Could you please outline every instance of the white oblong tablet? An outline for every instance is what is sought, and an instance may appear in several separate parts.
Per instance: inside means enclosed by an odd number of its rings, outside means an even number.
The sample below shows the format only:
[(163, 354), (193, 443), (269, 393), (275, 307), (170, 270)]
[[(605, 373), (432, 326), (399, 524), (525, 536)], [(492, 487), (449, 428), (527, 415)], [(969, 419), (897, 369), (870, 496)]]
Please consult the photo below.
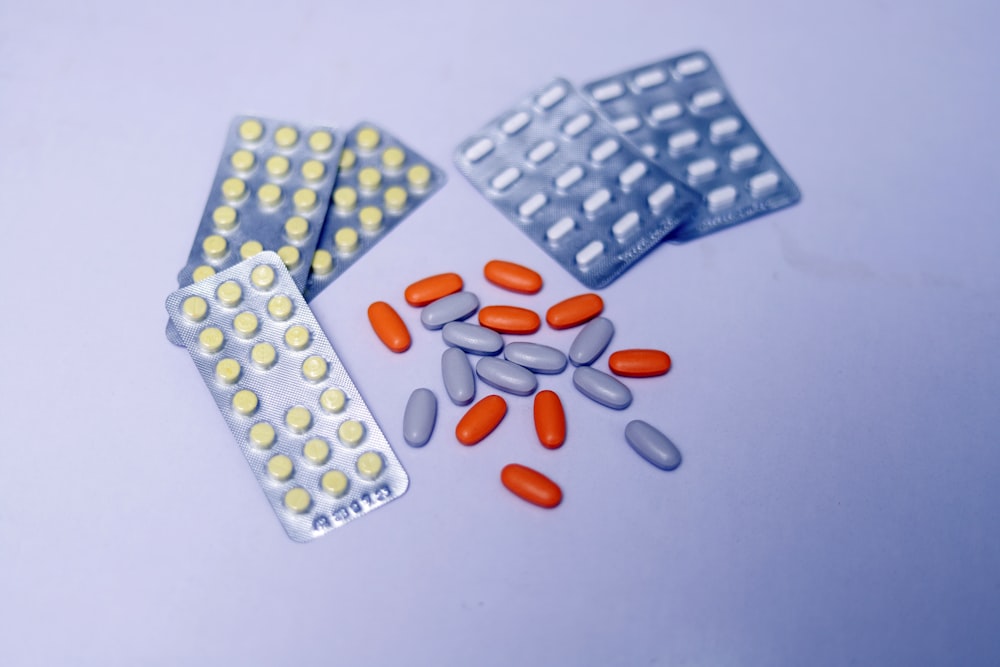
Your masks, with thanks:
[(650, 111), (650, 117), (654, 122), (659, 123), (668, 121), (678, 117), (683, 113), (683, 108), (676, 100), (659, 104), (653, 107)]
[(567, 120), (562, 129), (564, 134), (572, 138), (577, 136), (590, 127), (593, 122), (593, 116), (588, 113), (582, 113)]
[(706, 197), (710, 211), (716, 211), (725, 208), (731, 205), (735, 202), (737, 194), (736, 188), (731, 185), (726, 185), (710, 191)]
[(649, 159), (654, 159), (658, 155), (658, 151), (655, 145), (651, 144), (645, 144), (640, 147), (640, 151)]
[(708, 61), (701, 56), (696, 55), (681, 59), (675, 63), (674, 70), (678, 75), (683, 77), (690, 76), (703, 72), (708, 68)]
[(718, 163), (712, 158), (706, 157), (694, 161), (688, 164), (686, 171), (689, 179), (697, 181), (705, 179), (715, 174), (718, 169)]
[(647, 89), (661, 84), (666, 81), (666, 74), (661, 68), (653, 68), (639, 73), (634, 77), (633, 82), (638, 88)]
[(689, 149), (693, 147), (698, 143), (699, 136), (696, 130), (688, 129), (672, 134), (668, 139), (668, 146), (671, 152), (678, 153)]
[(639, 227), (640, 217), (636, 211), (629, 211), (617, 220), (612, 226), (612, 232), (616, 239), (620, 241), (628, 237)]
[(464, 153), (465, 158), (473, 163), (478, 161), (490, 153), (494, 147), (493, 141), (488, 138), (481, 138), (466, 149)]
[(521, 174), (520, 170), (515, 167), (510, 166), (495, 175), (490, 184), (493, 189), (500, 191), (504, 190), (517, 181)]
[(729, 153), (730, 169), (737, 170), (751, 166), (759, 159), (761, 152), (760, 148), (755, 144), (748, 143), (738, 146)]
[(583, 209), (589, 216), (599, 211), (604, 206), (610, 202), (611, 198), (611, 192), (606, 188), (601, 188), (589, 196), (583, 203)]
[(471, 353), (485, 355), (496, 355), (503, 347), (503, 340), (499, 333), (475, 324), (464, 322), (449, 322), (442, 330), (442, 338), (447, 345), (458, 348)]
[(567, 93), (566, 89), (561, 83), (557, 83), (539, 95), (537, 102), (542, 109), (548, 110), (562, 100)]
[(629, 389), (614, 377), (588, 366), (580, 366), (574, 371), (573, 382), (579, 391), (592, 400), (613, 409), (621, 410), (629, 406), (632, 400), (632, 395)]
[(693, 107), (697, 110), (701, 111), (721, 103), (724, 99), (721, 91), (714, 89), (708, 89), (697, 93), (693, 96), (691, 102)]
[(641, 161), (635, 161), (620, 172), (618, 180), (623, 187), (628, 188), (641, 178), (648, 172), (648, 168), (647, 164)]
[(547, 203), (547, 198), (544, 194), (539, 192), (522, 202), (518, 209), (518, 214), (524, 218), (529, 218), (533, 215)]
[(731, 116), (728, 116), (713, 120), (709, 127), (710, 137), (713, 142), (718, 142), (735, 133), (741, 129), (741, 122), (737, 117)]
[(616, 130), (624, 134), (631, 132), (637, 129), (641, 126), (641, 119), (636, 115), (629, 115), (616, 119), (613, 123)]
[(647, 197), (647, 202), (651, 209), (658, 210), (670, 202), (674, 198), (675, 192), (675, 188), (673, 184), (668, 182), (662, 184)]
[(626, 440), (633, 450), (649, 463), (661, 469), (669, 471), (678, 467), (681, 462), (681, 454), (672, 441), (656, 428), (641, 420), (633, 420), (626, 425), (625, 434)]
[(568, 355), (570, 362), (575, 366), (589, 366), (602, 354), (609, 344), (614, 334), (614, 327), (611, 321), (603, 317), (599, 317), (587, 323), (579, 332), (571, 345)]
[(582, 167), (578, 165), (575, 165), (561, 174), (555, 179), (555, 183), (558, 188), (563, 190), (567, 189), (579, 181), (584, 175), (584, 171)]
[(561, 351), (553, 347), (536, 343), (526, 342), (513, 342), (506, 345), (503, 351), (505, 359), (537, 373), (554, 374), (560, 373), (566, 368), (567, 362), (566, 355)]
[(620, 148), (619, 142), (615, 139), (609, 137), (593, 147), (590, 152), (590, 159), (595, 162), (600, 163), (617, 153)]
[(476, 363), (476, 373), (485, 383), (502, 391), (520, 396), (528, 396), (537, 389), (537, 380), (533, 372), (526, 368), (506, 360), (495, 357), (484, 357)]
[(549, 157), (555, 152), (557, 147), (555, 143), (550, 140), (546, 140), (535, 146), (528, 154), (528, 159), (532, 162), (536, 164), (540, 163)]
[(558, 220), (557, 222), (550, 226), (546, 232), (546, 238), (551, 242), (558, 241), (575, 228), (575, 222), (572, 217), (567, 216)]
[(781, 179), (775, 171), (767, 171), (756, 175), (749, 180), (749, 185), (752, 196), (757, 197), (761, 196), (776, 188)]
[(575, 259), (577, 266), (586, 266), (602, 255), (604, 250), (604, 244), (598, 240), (593, 240), (576, 253)]
[(446, 391), (451, 401), (457, 405), (466, 405), (471, 402), (475, 395), (475, 375), (471, 365), (464, 351), (458, 347), (448, 347), (442, 355), (442, 376)]
[(405, 408), (403, 422), (404, 440), (413, 447), (422, 447), (429, 441), (435, 425), (437, 410), (437, 401), (433, 392), (425, 388), (418, 388), (412, 392)]
[(421, 322), (425, 328), (432, 330), (441, 329), (446, 323), (465, 319), (472, 315), (479, 307), (479, 301), (475, 294), (468, 292), (458, 292), (436, 300), (424, 307), (420, 314)]
[(500, 126), (502, 130), (505, 134), (511, 135), (515, 134), (526, 126), (530, 120), (530, 114), (525, 111), (521, 111), (514, 114), (503, 121)]
[(591, 94), (596, 101), (603, 102), (617, 98), (625, 93), (625, 87), (620, 81), (611, 81), (595, 87), (591, 90)]

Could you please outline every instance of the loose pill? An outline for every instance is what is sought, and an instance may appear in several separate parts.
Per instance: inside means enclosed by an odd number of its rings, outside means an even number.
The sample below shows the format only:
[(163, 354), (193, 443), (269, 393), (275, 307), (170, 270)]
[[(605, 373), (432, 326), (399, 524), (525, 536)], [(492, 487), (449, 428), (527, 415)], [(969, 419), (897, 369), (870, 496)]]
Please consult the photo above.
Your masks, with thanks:
[(504, 356), (507, 360), (524, 367), (536, 373), (556, 374), (561, 372), (566, 368), (567, 362), (566, 355), (556, 348), (535, 343), (525, 342), (515, 342), (507, 344), (504, 348)]
[(456, 436), (459, 442), (468, 446), (474, 445), (481, 441), (495, 429), (503, 419), (507, 411), (507, 403), (503, 398), (497, 395), (489, 395), (472, 406), (461, 419), (456, 427)]
[(511, 306), (487, 306), (480, 310), (478, 317), (480, 325), (500, 333), (515, 334), (531, 334), (537, 332), (540, 326), (540, 318), (535, 312), (528, 309)]
[(611, 321), (606, 318), (599, 317), (586, 324), (580, 331), (571, 345), (568, 356), (571, 363), (576, 366), (583, 366), (592, 364), (606, 349), (614, 334), (614, 327)]
[(378, 301), (370, 305), (368, 309), (368, 317), (372, 327), (379, 339), (392, 351), (398, 353), (405, 352), (411, 346), (411, 337), (405, 324), (396, 311), (386, 302)]
[(531, 395), (537, 388), (537, 380), (535, 376), (530, 370), (506, 360), (495, 357), (482, 357), (475, 366), (478, 377), (491, 386), (511, 394), (522, 396)]
[(466, 319), (474, 313), (479, 307), (479, 301), (475, 294), (468, 292), (459, 292), (439, 299), (426, 306), (421, 313), (421, 322), (425, 328), (432, 330), (441, 329), (445, 324)]
[(630, 390), (616, 378), (588, 366), (580, 366), (574, 371), (573, 382), (579, 391), (592, 400), (613, 409), (623, 410), (632, 402), (632, 396)]
[(496, 332), (474, 324), (462, 322), (450, 322), (443, 327), (442, 336), (446, 344), (474, 354), (489, 355), (494, 355), (500, 352), (504, 345), (503, 340), (500, 335)]
[(423, 307), (438, 299), (461, 291), (463, 287), (463, 280), (457, 273), (443, 273), (424, 278), (409, 285), (404, 292), (404, 297), (408, 304), (415, 307)]
[(587, 293), (572, 297), (556, 304), (549, 309), (546, 314), (546, 321), (553, 329), (566, 329), (582, 324), (600, 315), (603, 310), (604, 304), (600, 296), (592, 293)]
[(403, 425), (404, 440), (413, 447), (421, 447), (428, 442), (432, 434), (435, 423), (437, 411), (437, 403), (435, 395), (428, 388), (418, 388), (411, 393), (404, 412)]
[(553, 508), (559, 505), (562, 499), (562, 491), (556, 483), (538, 471), (519, 464), (509, 464), (501, 470), (501, 481), (504, 486), (515, 495), (528, 502), (544, 508)]
[(442, 353), (442, 376), (446, 391), (450, 399), (457, 405), (467, 405), (475, 397), (475, 375), (465, 352), (456, 347), (449, 347)]
[(668, 372), (671, 366), (671, 359), (668, 354), (662, 351), (653, 349), (629, 349), (614, 352), (609, 359), (609, 368), (616, 375), (627, 377), (649, 377), (662, 375)]
[(534, 423), (537, 435), (541, 444), (548, 449), (555, 449), (560, 447), (565, 443), (566, 429), (566, 423), (564, 410), (561, 401), (555, 392), (548, 390), (542, 390), (535, 396), (533, 409)]
[(510, 262), (499, 260), (491, 260), (484, 267), (484, 276), (490, 282), (504, 289), (522, 294), (535, 294), (541, 290), (543, 283), (541, 276), (536, 272), (526, 267)]
[(681, 454), (672, 441), (656, 428), (641, 420), (635, 420), (628, 423), (625, 430), (625, 436), (628, 443), (636, 453), (653, 465), (664, 470), (673, 470), (681, 464)]

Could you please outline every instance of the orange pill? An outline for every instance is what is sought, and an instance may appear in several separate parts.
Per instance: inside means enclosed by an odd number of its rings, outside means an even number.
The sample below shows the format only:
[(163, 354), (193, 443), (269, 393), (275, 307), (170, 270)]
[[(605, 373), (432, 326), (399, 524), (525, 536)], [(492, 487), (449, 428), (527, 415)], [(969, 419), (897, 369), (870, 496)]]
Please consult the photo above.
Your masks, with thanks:
[(586, 293), (567, 299), (552, 306), (546, 313), (546, 321), (553, 329), (565, 329), (582, 324), (600, 315), (603, 310), (604, 303), (599, 295), (592, 293)]
[(456, 436), (460, 443), (470, 446), (479, 442), (492, 432), (503, 419), (507, 411), (506, 401), (498, 395), (489, 395), (482, 399), (471, 407), (461, 419), (456, 427)]
[(411, 346), (411, 337), (405, 324), (396, 311), (387, 303), (380, 301), (371, 304), (368, 309), (368, 317), (375, 332), (381, 341), (392, 351), (398, 353), (406, 351)]
[(513, 334), (533, 334), (540, 328), (540, 318), (533, 310), (511, 306), (487, 306), (480, 310), (478, 316), (480, 325), (500, 333)]
[(562, 404), (557, 394), (549, 390), (544, 390), (537, 393), (534, 400), (534, 422), (537, 435), (542, 445), (549, 449), (555, 449), (560, 447), (564, 444), (566, 433), (566, 425), (565, 416)]
[(616, 375), (627, 377), (649, 377), (662, 375), (668, 372), (671, 366), (671, 357), (663, 351), (652, 349), (629, 349), (615, 352), (609, 358), (609, 368)]
[(488, 281), (502, 288), (515, 292), (526, 294), (535, 294), (541, 290), (543, 283), (541, 276), (537, 272), (518, 264), (500, 260), (492, 260), (484, 266), (484, 275)]
[(414, 282), (405, 289), (404, 296), (408, 304), (415, 307), (422, 307), (445, 296), (461, 291), (463, 287), (463, 280), (457, 273), (443, 273), (425, 278)]
[(562, 497), (561, 488), (553, 481), (538, 471), (519, 464), (509, 464), (501, 470), (501, 483), (510, 491), (521, 499), (544, 508), (553, 508), (560, 504)]

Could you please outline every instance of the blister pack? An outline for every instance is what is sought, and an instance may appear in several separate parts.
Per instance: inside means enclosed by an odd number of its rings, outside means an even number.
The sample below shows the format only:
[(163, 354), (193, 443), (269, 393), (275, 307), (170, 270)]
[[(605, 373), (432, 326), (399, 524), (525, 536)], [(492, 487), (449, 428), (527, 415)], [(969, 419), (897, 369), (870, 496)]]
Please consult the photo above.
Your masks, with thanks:
[(585, 285), (592, 288), (605, 287), (677, 227), (691, 219), (701, 198), (623, 139), (620, 134), (569, 82), (558, 78), (513, 107), (460, 144), (454, 156), (455, 165), (484, 196), (531, 239)]
[(182, 340), (271, 505), (291, 540), (308, 541), (399, 498), (408, 488), (408, 476), (277, 253), (263, 252), (230, 268), (173, 292), (165, 306)]
[(674, 231), (668, 240), (690, 240), (793, 204), (801, 198), (798, 188), (761, 140), (737, 105), (708, 55), (697, 51), (639, 67), (586, 84), (584, 90), (624, 136), (669, 173), (686, 182), (703, 196), (703, 210), (695, 219)]
[(383, 238), (406, 217), (444, 185), (446, 178), (444, 172), (386, 131), (372, 123), (363, 122), (348, 133), (339, 163), (339, 171), (333, 195), (319, 239), (304, 294), (307, 301), (312, 299)]

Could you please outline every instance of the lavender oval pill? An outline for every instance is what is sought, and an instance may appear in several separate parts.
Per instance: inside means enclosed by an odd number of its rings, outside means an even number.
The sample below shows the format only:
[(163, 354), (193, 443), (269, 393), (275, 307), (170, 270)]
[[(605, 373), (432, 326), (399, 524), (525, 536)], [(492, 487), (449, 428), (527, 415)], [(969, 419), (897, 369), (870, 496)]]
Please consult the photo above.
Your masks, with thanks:
[(447, 323), (466, 319), (474, 313), (479, 307), (479, 301), (475, 294), (468, 292), (459, 292), (444, 297), (435, 301), (424, 307), (421, 313), (421, 322), (427, 329), (434, 330), (440, 329)]
[(607, 407), (620, 410), (626, 408), (631, 403), (632, 397), (630, 390), (616, 378), (588, 366), (580, 366), (574, 371), (573, 382), (577, 389), (587, 397)]
[(625, 428), (625, 438), (634, 451), (651, 464), (663, 470), (673, 470), (681, 464), (681, 454), (672, 441), (656, 428), (641, 420), (632, 420)]
[(494, 355), (499, 353), (503, 347), (503, 340), (497, 332), (475, 324), (460, 322), (450, 322), (443, 327), (442, 334), (445, 343), (471, 353), (485, 355)]
[(496, 388), (509, 393), (521, 396), (531, 395), (537, 388), (537, 380), (531, 371), (523, 367), (508, 361), (494, 357), (484, 357), (477, 362), (476, 373), (486, 383)]
[(465, 352), (456, 347), (448, 347), (442, 355), (442, 375), (446, 391), (450, 399), (457, 405), (466, 405), (471, 402), (475, 395), (475, 375)]
[(435, 425), (437, 409), (437, 403), (435, 395), (427, 388), (417, 388), (411, 395), (408, 401), (404, 412), (403, 427), (404, 438), (408, 444), (414, 447), (421, 447), (429, 441)]
[(593, 320), (584, 326), (574, 340), (569, 351), (569, 361), (576, 366), (586, 366), (592, 364), (606, 349), (614, 334), (614, 327), (611, 321), (602, 317)]
[(556, 374), (562, 372), (567, 364), (566, 354), (556, 348), (536, 343), (526, 342), (514, 342), (507, 344), (504, 348), (504, 356), (507, 360), (524, 367), (536, 373)]

